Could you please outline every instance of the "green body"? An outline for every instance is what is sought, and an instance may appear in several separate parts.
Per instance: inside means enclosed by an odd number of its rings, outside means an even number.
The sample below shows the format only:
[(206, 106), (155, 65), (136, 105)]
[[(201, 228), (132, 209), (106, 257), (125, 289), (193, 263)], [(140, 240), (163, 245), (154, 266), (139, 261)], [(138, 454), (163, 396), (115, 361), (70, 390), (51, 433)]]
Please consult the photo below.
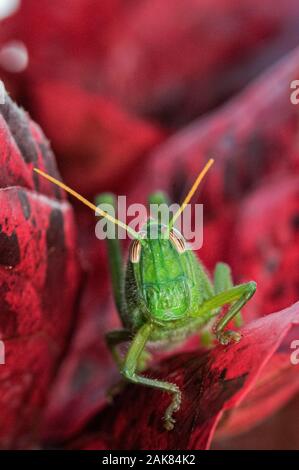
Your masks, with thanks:
[[(195, 326), (201, 326), (209, 320), (209, 313), (196, 318), (198, 306), (213, 295), (214, 291), (206, 273), (191, 250), (186, 250), (183, 254), (179, 254), (168, 239), (163, 239), (161, 232), (161, 226), (157, 225), (159, 239), (144, 239), (141, 251), (140, 261), (134, 265), (128, 260), (126, 270), (124, 289), (124, 298), (123, 311), (124, 327), (135, 333), (144, 324), (150, 322), (156, 326), (151, 333), (149, 341), (162, 341), (167, 344), (184, 338), (193, 331)], [(150, 219), (145, 228), (148, 229), (154, 224)]]
[[(213, 283), (202, 264), (191, 250), (178, 251), (176, 244), (164, 236), (165, 228), (157, 221), (149, 219), (142, 231), (143, 237), (139, 250), (138, 260), (128, 261), (124, 273), (121, 250), (118, 240), (108, 240), (108, 249), (114, 294), (116, 303), (123, 326), (123, 329), (107, 333), (107, 343), (123, 376), (128, 380), (135, 383), (164, 390), (172, 394), (173, 399), (164, 416), (166, 430), (172, 430), (175, 421), (172, 415), (179, 409), (181, 401), (181, 393), (177, 385), (167, 382), (145, 378), (140, 372), (140, 366), (146, 347), (155, 342), (169, 346), (200, 330), (218, 315), (223, 306), (230, 305), (228, 311), (216, 324), (214, 331), (217, 339), (223, 344), (227, 344), (231, 341), (240, 341), (241, 335), (237, 332), (224, 329), (235, 316), (240, 323), (240, 309), (254, 294), (256, 287), (254, 282), (233, 286), (229, 267), (223, 263), (217, 263)], [(121, 342), (130, 342), (129, 350), (123, 359), (120, 355), (117, 348)], [(113, 196), (106, 194), (97, 198), (97, 204), (102, 202), (114, 204)], [(150, 229), (155, 229), (158, 236), (154, 239), (150, 238)], [(162, 199), (160, 194), (152, 196), (151, 200)]]

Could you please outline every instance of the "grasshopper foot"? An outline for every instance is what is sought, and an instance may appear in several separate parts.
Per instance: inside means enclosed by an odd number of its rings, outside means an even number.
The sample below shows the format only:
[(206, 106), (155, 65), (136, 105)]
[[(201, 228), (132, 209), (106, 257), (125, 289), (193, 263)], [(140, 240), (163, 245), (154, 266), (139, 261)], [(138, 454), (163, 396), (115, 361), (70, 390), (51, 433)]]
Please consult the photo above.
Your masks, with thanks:
[(223, 345), (227, 345), (233, 342), (239, 342), (243, 336), (238, 332), (230, 330), (225, 330), (227, 331), (222, 331), (217, 333), (216, 336), (217, 340)]
[(170, 417), (166, 418), (165, 416), (164, 428), (168, 431), (170, 431), (174, 429), (175, 421), (176, 420), (172, 417)]
[(164, 416), (164, 428), (168, 431), (174, 430), (175, 420), (173, 417), (173, 413), (177, 412), (180, 408), (181, 402), (181, 393), (178, 387), (177, 388), (177, 392), (174, 394), (173, 399), (171, 403), (167, 409)]

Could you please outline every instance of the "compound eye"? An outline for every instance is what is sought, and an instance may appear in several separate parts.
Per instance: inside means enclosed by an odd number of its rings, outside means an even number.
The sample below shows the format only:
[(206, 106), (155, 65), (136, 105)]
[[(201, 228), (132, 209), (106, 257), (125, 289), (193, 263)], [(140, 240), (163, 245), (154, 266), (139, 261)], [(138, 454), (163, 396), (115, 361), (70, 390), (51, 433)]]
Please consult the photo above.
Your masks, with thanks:
[(178, 252), (179, 253), (181, 254), (185, 252), (186, 248), (185, 240), (183, 236), (175, 229), (172, 229), (169, 233), (169, 238), (171, 242)]
[(140, 240), (135, 239), (131, 244), (129, 251), (129, 257), (131, 262), (134, 263), (138, 263), (140, 259), (141, 251), (141, 244)]
[(139, 239), (136, 239), (131, 243), (129, 251), (129, 257), (131, 262), (134, 263), (138, 263), (140, 260), (141, 251), (142, 245), (140, 240), (141, 239), (145, 239), (146, 237), (146, 232), (144, 231), (140, 231), (138, 235), (139, 235), (140, 239)]

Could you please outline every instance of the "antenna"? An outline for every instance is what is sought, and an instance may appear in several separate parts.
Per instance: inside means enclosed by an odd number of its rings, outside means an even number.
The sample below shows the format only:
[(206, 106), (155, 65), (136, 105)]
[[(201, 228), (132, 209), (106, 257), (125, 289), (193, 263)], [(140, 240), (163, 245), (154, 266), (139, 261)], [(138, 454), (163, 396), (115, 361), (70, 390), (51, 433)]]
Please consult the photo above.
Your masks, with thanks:
[(119, 226), (124, 229), (136, 239), (140, 238), (138, 233), (127, 225), (96, 206), (78, 193), (60, 181), (44, 172), (40, 169), (34, 168), (34, 171), (45, 178), (63, 189), (77, 199), (97, 213), (111, 222)]
[(174, 223), (184, 210), (187, 205), (193, 196), (199, 185), (202, 180), (214, 162), (214, 159), (209, 159), (209, 160), (203, 169), (198, 176), (196, 180), (188, 193), (179, 209), (175, 214), (171, 220), (169, 224), (169, 230), (173, 227)]

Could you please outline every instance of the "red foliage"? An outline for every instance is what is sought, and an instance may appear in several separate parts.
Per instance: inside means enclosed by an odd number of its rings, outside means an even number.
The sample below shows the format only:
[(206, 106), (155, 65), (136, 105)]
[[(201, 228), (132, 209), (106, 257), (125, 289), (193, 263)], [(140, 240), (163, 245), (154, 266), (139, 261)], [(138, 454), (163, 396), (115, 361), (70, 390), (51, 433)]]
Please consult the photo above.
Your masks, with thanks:
[(72, 210), (61, 192), (45, 182), (33, 177), (32, 166), (37, 165), (53, 174), (57, 174), (54, 158), (46, 140), (38, 127), (6, 96), (6, 104), (0, 106), (1, 162), (1, 183), (0, 196), (1, 204), (0, 227), (0, 271), (1, 309), (0, 330), (5, 346), (5, 365), (0, 367), (0, 404), (1, 408), (0, 447), (5, 448), (29, 446), (37, 436), (37, 425), (42, 408), (60, 356), (65, 344), (73, 314), (73, 308), (78, 280), (78, 266), (75, 251), (75, 230)]
[[(19, 40), (24, 42), (29, 52), (30, 64), (25, 74), (31, 83), (60, 79), (109, 96), (125, 108), (154, 117), (169, 125), (179, 125), (218, 104), (244, 85), (267, 65), (298, 43), (298, 30), (299, 14), (296, 0), (265, 0), (261, 2), (249, 0), (166, 0), (140, 0), (134, 3), (118, 0), (87, 0), (81, 1), (63, 0), (41, 1), (25, 0), (14, 16), (3, 21), (0, 36), (1, 41)], [(34, 88), (29, 87), (30, 94), (34, 93)]]

